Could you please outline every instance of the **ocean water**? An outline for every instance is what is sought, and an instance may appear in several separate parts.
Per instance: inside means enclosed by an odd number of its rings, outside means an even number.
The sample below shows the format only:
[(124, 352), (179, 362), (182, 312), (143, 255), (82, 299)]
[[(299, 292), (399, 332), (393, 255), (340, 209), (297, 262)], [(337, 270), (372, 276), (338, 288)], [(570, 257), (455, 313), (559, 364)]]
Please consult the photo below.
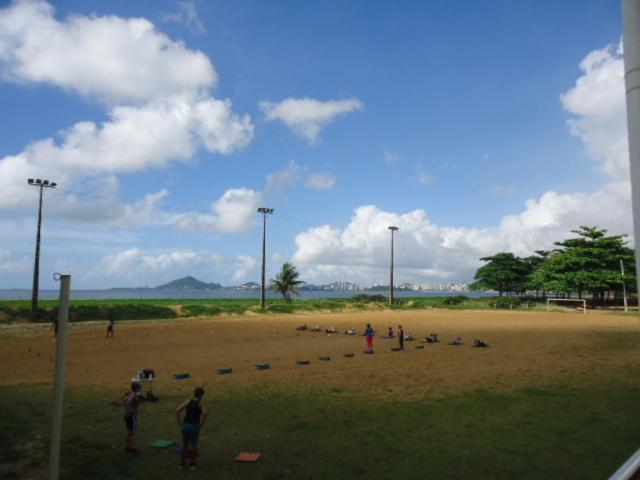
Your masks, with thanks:
[[(200, 291), (137, 289), (110, 289), (106, 290), (71, 290), (71, 299), (81, 300), (124, 299), (195, 299), (246, 298), (252, 298), (259, 299), (260, 294), (259, 290), (222, 290)], [(359, 294), (378, 294), (387, 295), (388, 291), (303, 291), (295, 298), (308, 299), (331, 298), (347, 298)], [(470, 297), (480, 297), (491, 296), (495, 294), (488, 292), (473, 292), (423, 291), (419, 292), (397, 291), (394, 295), (399, 298), (404, 297), (442, 297), (458, 295), (464, 295)], [(0, 300), (29, 300), (31, 296), (31, 289), (0, 289)], [(39, 290), (39, 300), (54, 300), (59, 298), (59, 290)], [(281, 298), (279, 295), (267, 290), (267, 298)]]

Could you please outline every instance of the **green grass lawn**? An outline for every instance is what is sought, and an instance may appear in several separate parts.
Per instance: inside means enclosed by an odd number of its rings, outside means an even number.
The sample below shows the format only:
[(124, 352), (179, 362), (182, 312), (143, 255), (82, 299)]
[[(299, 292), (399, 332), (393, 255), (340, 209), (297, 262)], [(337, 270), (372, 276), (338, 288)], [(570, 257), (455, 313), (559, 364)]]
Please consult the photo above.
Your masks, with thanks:
[[(71, 300), (70, 321), (106, 320), (110, 314), (117, 320), (135, 320), (182, 317), (209, 316), (224, 314), (242, 314), (248, 311), (260, 312), (257, 299), (127, 299)], [(545, 307), (540, 303), (523, 303), (517, 298), (505, 297), (499, 298), (495, 297), (473, 298), (457, 296), (455, 297), (408, 297), (398, 298), (393, 308), (399, 310), (410, 310), (436, 308), (463, 310), (509, 309), (520, 310), (541, 309)], [(370, 309), (379, 310), (388, 309), (387, 299), (379, 295), (358, 295), (351, 298), (299, 299), (287, 304), (281, 299), (269, 299), (266, 313), (293, 313), (297, 312), (359, 310)], [(28, 320), (30, 316), (30, 300), (5, 300), (0, 302), (0, 323), (8, 323)], [(39, 303), (39, 321), (46, 322), (53, 321), (57, 316), (56, 308), (58, 304), (58, 300), (44, 300)]]
[[(510, 394), (479, 390), (448, 398), (410, 402), (361, 398), (358, 393), (329, 387), (312, 391), (299, 389), (285, 391), (274, 388), (238, 388), (207, 393), (210, 416), (201, 436), (202, 456), (200, 470), (188, 473), (192, 478), (246, 479), (348, 479), (353, 478), (542, 479), (559, 478), (604, 479), (616, 470), (640, 444), (640, 388), (612, 384), (588, 388), (572, 388), (555, 386), (526, 389)], [(61, 479), (173, 479), (185, 474), (177, 471), (178, 457), (171, 448), (158, 450), (142, 446), (142, 456), (133, 459), (122, 452), (124, 431), (119, 408), (110, 404), (121, 392), (71, 388), (66, 394)], [(23, 472), (45, 467), (51, 391), (45, 385), (0, 386), (1, 468), (5, 478), (22, 478)], [(165, 393), (157, 404), (144, 404), (140, 416), (140, 444), (158, 438), (178, 440), (173, 411), (179, 402), (190, 395), (186, 386), (177, 382), (175, 391)], [(241, 451), (263, 451), (264, 459), (255, 464), (237, 464), (233, 457)]]

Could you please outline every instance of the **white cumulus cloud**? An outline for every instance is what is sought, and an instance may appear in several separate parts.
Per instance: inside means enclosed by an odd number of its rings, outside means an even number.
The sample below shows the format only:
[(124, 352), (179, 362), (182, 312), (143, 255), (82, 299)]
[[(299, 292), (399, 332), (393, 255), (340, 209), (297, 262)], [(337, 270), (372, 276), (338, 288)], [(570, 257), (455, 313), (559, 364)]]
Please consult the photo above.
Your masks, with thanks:
[(29, 83), (45, 83), (113, 103), (144, 101), (215, 86), (218, 74), (204, 53), (188, 50), (182, 42), (176, 42), (157, 30), (151, 22), (143, 18), (126, 19), (115, 16), (71, 16), (62, 21), (56, 20), (54, 7), (45, 1), (33, 0), (19, 0), (0, 10), (0, 55), (1, 77), (11, 81)]
[[(24, 186), (27, 178), (47, 178), (59, 184), (61, 197), (50, 213), (73, 220), (93, 218), (95, 224), (106, 218), (113, 224), (119, 215), (123, 225), (131, 222), (131, 211), (141, 207), (141, 203), (123, 203), (118, 200), (117, 175), (165, 167), (171, 162), (189, 160), (200, 148), (214, 154), (228, 154), (246, 146), (252, 139), (254, 127), (248, 115), (241, 116), (233, 112), (230, 100), (217, 99), (209, 95), (217, 80), (215, 69), (204, 53), (187, 49), (183, 43), (171, 40), (146, 19), (127, 19), (114, 16), (71, 16), (61, 21), (55, 18), (54, 8), (47, 2), (36, 0), (19, 0), (0, 10), (0, 78), (18, 83), (47, 84), (105, 102), (107, 119), (101, 123), (82, 121), (60, 131), (57, 136), (35, 141), (25, 146), (21, 152), (0, 158), (0, 209), (25, 210), (33, 208), (33, 192)], [(97, 184), (92, 193), (105, 198), (97, 201), (63, 192), (73, 186)], [(143, 207), (152, 204), (156, 193), (142, 199)]]
[(262, 201), (262, 193), (246, 188), (233, 188), (225, 191), (223, 195), (211, 205), (211, 213), (204, 214), (198, 213), (173, 214), (168, 217), (170, 223), (182, 229), (201, 231), (214, 231), (222, 233), (236, 233), (249, 231), (252, 227), (258, 208)]
[(573, 115), (568, 121), (571, 132), (582, 140), (589, 155), (600, 163), (602, 171), (613, 178), (620, 179), (629, 178), (628, 144), (627, 133), (623, 57), (619, 47), (609, 46), (603, 49), (592, 51), (579, 63), (583, 74), (576, 82), (575, 86), (560, 97), (563, 107)]
[(264, 113), (268, 121), (278, 120), (283, 122), (297, 134), (305, 138), (312, 144), (320, 143), (320, 131), (337, 117), (358, 110), (362, 108), (362, 101), (355, 99), (320, 101), (315, 99), (307, 98), (298, 99), (289, 98), (277, 103), (266, 101), (260, 102), (260, 108)]

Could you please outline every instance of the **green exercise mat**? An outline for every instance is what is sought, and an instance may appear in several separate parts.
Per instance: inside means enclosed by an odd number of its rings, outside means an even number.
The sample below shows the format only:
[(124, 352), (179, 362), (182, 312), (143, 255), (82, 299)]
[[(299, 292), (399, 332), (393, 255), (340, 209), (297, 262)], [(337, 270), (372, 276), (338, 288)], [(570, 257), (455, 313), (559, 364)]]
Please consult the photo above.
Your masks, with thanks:
[(150, 442), (149, 446), (157, 448), (165, 448), (170, 446), (174, 444), (175, 442), (171, 440), (156, 439), (151, 444)]

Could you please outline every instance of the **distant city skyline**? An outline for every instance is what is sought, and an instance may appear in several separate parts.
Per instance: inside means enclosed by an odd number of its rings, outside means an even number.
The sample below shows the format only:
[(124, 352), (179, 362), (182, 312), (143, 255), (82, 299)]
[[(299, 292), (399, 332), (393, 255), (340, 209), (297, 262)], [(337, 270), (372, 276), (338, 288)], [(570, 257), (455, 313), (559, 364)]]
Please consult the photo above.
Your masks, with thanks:
[(374, 0), (308, 2), (124, 0), (105, 2), (94, 0), (5, 0), (0, 6), (0, 288), (30, 288), (33, 271), (37, 197), (27, 178), (49, 179), (59, 185), (44, 194), (40, 287), (55, 288), (52, 272), (72, 274), (72, 288), (82, 289), (157, 285), (188, 275), (231, 286), (260, 278), (262, 229), (258, 207), (274, 208), (267, 221), (267, 278), (274, 278), (284, 262), (292, 262), (307, 282), (324, 285), (343, 278), (361, 285), (389, 282), (389, 225), (395, 226), (395, 285), (470, 283), (482, 257), (506, 250), (524, 257), (566, 238), (580, 225), (598, 225), (615, 234), (632, 234), (619, 3), (606, 0), (424, 2), (397, 3)]

